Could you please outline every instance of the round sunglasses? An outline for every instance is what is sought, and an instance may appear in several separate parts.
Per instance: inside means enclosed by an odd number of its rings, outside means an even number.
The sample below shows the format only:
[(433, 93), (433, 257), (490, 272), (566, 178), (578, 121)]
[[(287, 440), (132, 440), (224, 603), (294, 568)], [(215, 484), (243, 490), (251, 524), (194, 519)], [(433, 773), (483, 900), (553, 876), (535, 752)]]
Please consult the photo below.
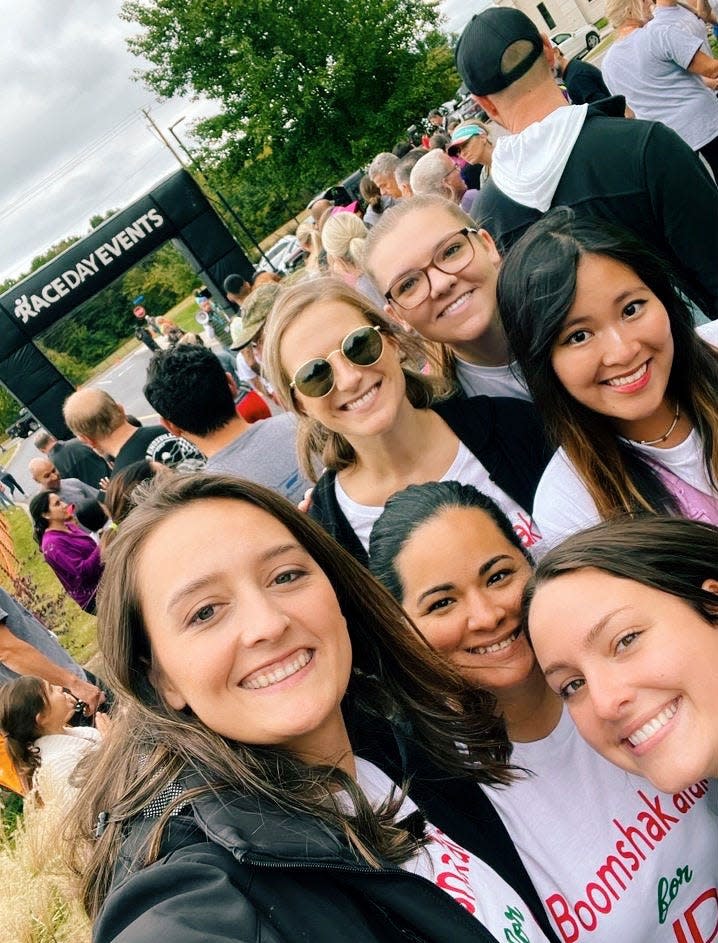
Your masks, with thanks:
[(350, 332), (342, 341), (340, 347), (329, 353), (326, 357), (310, 359), (298, 368), (290, 385), (290, 389), (294, 389), (308, 397), (319, 398), (326, 396), (333, 390), (335, 383), (334, 372), (329, 359), (337, 353), (341, 353), (348, 362), (357, 366), (371, 366), (381, 358), (383, 351), (383, 339), (380, 326), (367, 325)]

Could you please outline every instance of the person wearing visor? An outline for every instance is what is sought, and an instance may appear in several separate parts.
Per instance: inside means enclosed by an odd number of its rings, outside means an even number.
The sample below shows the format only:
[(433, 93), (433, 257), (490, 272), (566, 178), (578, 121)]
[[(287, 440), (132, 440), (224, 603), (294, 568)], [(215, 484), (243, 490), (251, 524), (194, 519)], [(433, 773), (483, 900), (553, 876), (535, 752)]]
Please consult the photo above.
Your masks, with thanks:
[(450, 144), (447, 149), (448, 155), (453, 159), (459, 158), (461, 162), (461, 174), (469, 190), (474, 189), (478, 190), (485, 184), (489, 177), (493, 152), (493, 144), (490, 139), (487, 128), (475, 118), (460, 123), (452, 132)]

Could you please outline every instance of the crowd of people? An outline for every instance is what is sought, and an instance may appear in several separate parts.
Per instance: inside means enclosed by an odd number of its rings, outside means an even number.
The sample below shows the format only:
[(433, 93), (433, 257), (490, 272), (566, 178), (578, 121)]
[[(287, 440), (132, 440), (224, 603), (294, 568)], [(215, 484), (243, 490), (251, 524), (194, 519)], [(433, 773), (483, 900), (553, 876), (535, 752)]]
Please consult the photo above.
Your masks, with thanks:
[[(643, 43), (641, 56), (667, 55), (663, 20), (683, 29), (670, 3), (660, 0), (654, 21), (642, 6), (618, 38), (607, 74), (563, 58), (522, 12), (492, 7), (471, 19), (456, 47), (457, 67), (484, 116), (450, 124), (437, 112), (425, 147), (402, 144), (372, 159), (355, 201), (340, 188), (313, 203), (297, 234), (306, 254), (303, 271), (266, 285), (228, 275), (224, 299), (198, 296), (198, 333), (175, 337), (151, 353), (143, 392), (160, 423), (143, 427), (101, 388), (81, 388), (63, 406), (72, 441), (39, 434), (30, 511), (40, 549), (71, 598), (96, 616), (103, 680), (79, 667), (28, 611), (0, 590), (0, 722), (22, 791), (42, 790), (42, 771), (68, 784), (68, 852), (97, 943), (234, 941), (616, 943), (705, 943), (718, 925), (718, 327), (718, 195), (710, 148), (655, 120), (619, 81), (626, 43)], [(697, 40), (671, 36), (692, 76), (710, 74)]]

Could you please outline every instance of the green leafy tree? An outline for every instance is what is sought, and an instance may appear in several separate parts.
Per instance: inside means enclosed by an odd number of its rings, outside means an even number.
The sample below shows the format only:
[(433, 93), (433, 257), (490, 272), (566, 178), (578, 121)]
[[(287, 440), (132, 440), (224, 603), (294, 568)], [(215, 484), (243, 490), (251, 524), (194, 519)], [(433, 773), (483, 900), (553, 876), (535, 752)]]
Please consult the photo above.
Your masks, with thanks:
[(194, 91), (221, 102), (221, 114), (198, 124), (194, 134), (207, 145), (200, 159), (228, 191), (243, 217), (262, 231), (287, 218), (312, 194), (368, 162), (378, 150), (389, 150), (408, 125), (455, 91), (458, 81), (446, 40), (437, 30), (439, 18), (436, 4), (422, 0), (307, 0), (173, 2), (169, 0), (125, 0), (123, 17), (140, 25), (142, 32), (128, 42), (131, 50), (151, 64), (140, 73), (147, 84), (163, 98)]

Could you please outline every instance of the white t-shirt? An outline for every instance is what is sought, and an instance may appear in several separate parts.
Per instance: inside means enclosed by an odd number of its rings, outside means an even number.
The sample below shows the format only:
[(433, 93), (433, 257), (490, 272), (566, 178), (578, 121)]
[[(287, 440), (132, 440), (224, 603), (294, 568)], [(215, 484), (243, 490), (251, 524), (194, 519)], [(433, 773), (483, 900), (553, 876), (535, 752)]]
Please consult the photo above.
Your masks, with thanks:
[[(706, 780), (674, 796), (657, 792), (647, 781), (618, 769), (590, 748), (578, 734), (567, 710), (556, 728), (545, 740), (514, 744), (511, 762), (535, 773), (505, 788), (484, 788), (501, 817), (563, 943), (696, 943), (713, 938), (705, 930), (716, 926), (718, 914), (718, 820), (709, 807), (709, 796), (718, 792), (718, 784)], [(706, 935), (691, 932), (695, 923)]]
[(454, 355), (456, 376), (461, 387), (467, 396), (484, 395), (498, 397), (508, 397), (531, 401), (532, 398), (526, 386), (517, 364), (494, 366), (487, 366), (470, 363), (461, 359)]
[[(490, 479), (489, 473), (468, 448), (460, 442), (455, 460), (447, 471), (442, 477), (440, 481), (457, 481), (463, 484), (473, 485), (480, 491), (493, 499), (506, 514), (524, 546), (534, 552), (534, 547), (541, 544), (541, 535), (530, 515)], [(369, 506), (360, 504), (352, 499), (343, 488), (337, 475), (335, 479), (335, 495), (341, 509), (364, 548), (368, 551), (370, 534), (374, 524), (384, 510), (383, 506)]]
[[(568, 536), (600, 522), (600, 515), (583, 481), (563, 450), (559, 448), (548, 464), (539, 483), (534, 500), (534, 516), (543, 538), (538, 550), (539, 555)], [(678, 477), (706, 495), (715, 495), (707, 477), (702, 446), (695, 428), (684, 441), (678, 445), (668, 449), (631, 443), (634, 448), (662, 465)]]
[(97, 729), (85, 727), (71, 728), (67, 727), (63, 734), (54, 734), (42, 736), (34, 742), (40, 753), (40, 766), (35, 777), (35, 783), (41, 795), (53, 793), (58, 789), (71, 789), (70, 778), (80, 760), (88, 751), (99, 744), (101, 737)]
[[(460, 905), (482, 922), (497, 940), (520, 941), (524, 943), (535, 943), (547, 940), (521, 897), (487, 864), (451, 840), (435, 826), (427, 822), (424, 833), (430, 840), (413, 858), (401, 865), (402, 869), (427, 880), (447, 893)], [(356, 758), (357, 782), (372, 806), (377, 809), (390, 795), (395, 786), (383, 772), (367, 761)], [(400, 821), (416, 811), (417, 806), (406, 797), (395, 819)]]
[(713, 320), (696, 327), (696, 333), (705, 341), (718, 349), (718, 320)]

